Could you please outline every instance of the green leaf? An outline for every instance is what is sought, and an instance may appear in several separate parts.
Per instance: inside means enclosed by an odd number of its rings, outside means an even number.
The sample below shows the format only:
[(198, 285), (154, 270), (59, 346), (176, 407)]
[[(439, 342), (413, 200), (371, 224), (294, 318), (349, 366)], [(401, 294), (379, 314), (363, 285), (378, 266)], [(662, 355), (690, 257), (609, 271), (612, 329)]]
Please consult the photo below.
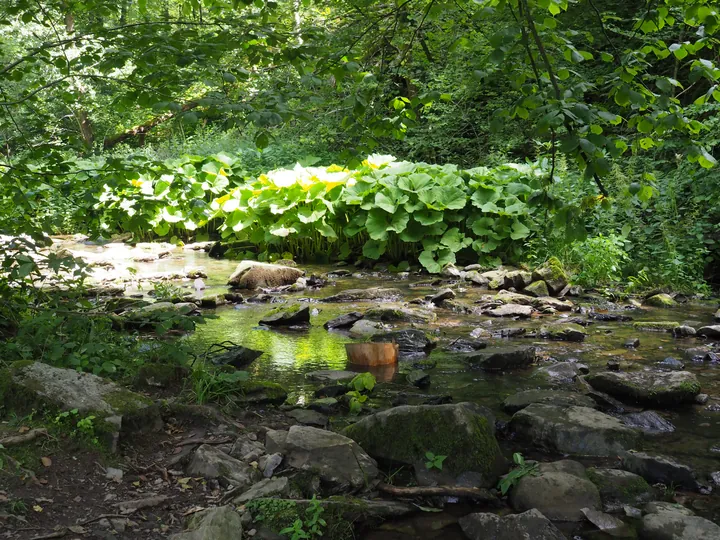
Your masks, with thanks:
[(528, 237), (530, 233), (530, 229), (523, 224), (519, 220), (514, 220), (512, 227), (512, 232), (510, 236), (512, 240), (517, 240)]
[(413, 213), (413, 218), (423, 225), (431, 225), (443, 221), (443, 212), (431, 210), (425, 210)]
[(364, 256), (370, 259), (377, 260), (385, 253), (386, 249), (387, 242), (383, 241), (369, 240), (364, 244), (362, 252)]
[(433, 274), (439, 273), (442, 269), (441, 265), (435, 260), (434, 253), (428, 250), (424, 250), (420, 255), (418, 259), (420, 263), (428, 272)]

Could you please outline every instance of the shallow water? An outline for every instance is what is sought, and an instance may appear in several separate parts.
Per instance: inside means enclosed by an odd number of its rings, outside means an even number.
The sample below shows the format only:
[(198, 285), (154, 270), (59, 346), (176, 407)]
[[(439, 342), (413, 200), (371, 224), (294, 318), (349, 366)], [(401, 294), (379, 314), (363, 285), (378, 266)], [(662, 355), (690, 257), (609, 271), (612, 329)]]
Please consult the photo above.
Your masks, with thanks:
[[(405, 301), (434, 292), (434, 287), (416, 285), (429, 282), (428, 276), (414, 275), (405, 280), (386, 274), (366, 274), (361, 277), (339, 278), (323, 289), (282, 295), (289, 299), (310, 299), (314, 309), (310, 329), (277, 331), (259, 327), (258, 320), (278, 304), (245, 304), (217, 308), (215, 316), (186, 338), (200, 353), (212, 344), (228, 340), (264, 352), (248, 369), (255, 377), (277, 381), (302, 397), (315, 388), (304, 379), (307, 372), (322, 369), (347, 369), (347, 359), (344, 344), (353, 341), (345, 332), (323, 330), (323, 323), (340, 314), (378, 306), (379, 302), (326, 304), (317, 300), (340, 291), (353, 288), (394, 287), (401, 289)], [(586, 328), (588, 335), (583, 343), (554, 342), (533, 338), (491, 339), (488, 346), (534, 344), (544, 361), (574, 359), (588, 365), (591, 371), (605, 370), (608, 360), (618, 360), (634, 369), (656, 369), (655, 363), (672, 356), (685, 362), (685, 369), (696, 374), (704, 392), (711, 396), (710, 404), (720, 405), (712, 396), (720, 398), (720, 365), (684, 360), (683, 350), (704, 344), (700, 339), (674, 339), (670, 333), (635, 330), (633, 322), (667, 320), (696, 327), (712, 324), (716, 303), (689, 303), (670, 309), (628, 309), (624, 306), (610, 304), (603, 298), (572, 299), (581, 307), (622, 312), (634, 319), (630, 322), (596, 322)], [(404, 374), (411, 369), (412, 361), (401, 361), (397, 368), (376, 373), (384, 393), (404, 392), (410, 395), (451, 395), (454, 401), (473, 401), (488, 406), (502, 419), (509, 419), (500, 409), (502, 399), (518, 391), (536, 388), (561, 388), (563, 384), (552, 384), (536, 374), (536, 368), (498, 375), (469, 369), (460, 354), (443, 352), (439, 347), (430, 355), (439, 362), (430, 372), (432, 383), (428, 389), (420, 390), (405, 383)], [(675, 456), (693, 465), (704, 482), (711, 471), (720, 470), (720, 453), (709, 450), (715, 445), (720, 445), (720, 412), (710, 412), (700, 405), (660, 413), (677, 427), (675, 433), (646, 437), (645, 449)], [(119, 262), (113, 270), (98, 270), (96, 278), (125, 278), (128, 265), (137, 268), (137, 278), (157, 272), (182, 272), (192, 269), (202, 269), (208, 274), (207, 287), (199, 296), (226, 292), (225, 282), (236, 266), (237, 262), (211, 259), (203, 252), (175, 250), (171, 257), (150, 263)], [(491, 330), (518, 326), (531, 330), (559, 318), (582, 315), (575, 313), (543, 316), (517, 321), (474, 315), (460, 315), (437, 308), (438, 322), (421, 327), (445, 342), (458, 337), (468, 337), (472, 330), (481, 326)], [(129, 248), (121, 244), (110, 248), (72, 246), (80, 252), (92, 251), (96, 257), (117, 256)], [(490, 292), (468, 287), (457, 289), (457, 299), (469, 303)], [(642, 344), (635, 351), (622, 347), (629, 337), (638, 337)], [(328, 272), (331, 267), (304, 267), (309, 275)], [(707, 517), (720, 518), (720, 511), (706, 508)], [(192, 280), (187, 280), (183, 285), (194, 292)], [(399, 304), (381, 303), (388, 307)]]

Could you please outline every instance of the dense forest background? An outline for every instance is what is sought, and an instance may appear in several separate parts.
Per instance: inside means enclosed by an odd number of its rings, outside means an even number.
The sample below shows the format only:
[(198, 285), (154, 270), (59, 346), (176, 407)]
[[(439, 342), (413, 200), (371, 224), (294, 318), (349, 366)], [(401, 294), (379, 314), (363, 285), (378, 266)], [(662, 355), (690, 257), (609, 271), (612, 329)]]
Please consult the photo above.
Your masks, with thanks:
[[(535, 264), (555, 255), (573, 270), (579, 283), (705, 292), (720, 280), (718, 176), (713, 150), (718, 140), (718, 15), (716, 2), (563, 0), (232, 1), (226, 0), (101, 1), (93, 0), (3, 0), (0, 4), (0, 144), (0, 230), (5, 234), (87, 233), (94, 237), (131, 231), (137, 239), (249, 241), (256, 248), (234, 254), (271, 259), (288, 254), (303, 260), (384, 260), (438, 271), (447, 262)], [(282, 189), (269, 171), (296, 166), (295, 173), (322, 187)], [(410, 164), (379, 179), (374, 172), (389, 156)], [(353, 187), (322, 176), (353, 175)]]

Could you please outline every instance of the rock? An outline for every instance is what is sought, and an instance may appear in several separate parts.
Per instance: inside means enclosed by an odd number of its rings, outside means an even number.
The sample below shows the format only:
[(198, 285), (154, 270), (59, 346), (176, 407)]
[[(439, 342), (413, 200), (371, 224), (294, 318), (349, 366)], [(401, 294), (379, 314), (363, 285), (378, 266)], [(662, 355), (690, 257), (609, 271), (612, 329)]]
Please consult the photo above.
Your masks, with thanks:
[(426, 324), (434, 321), (437, 317), (433, 311), (419, 308), (376, 308), (366, 311), (364, 317), (366, 319), (388, 323), (411, 323)]
[(249, 489), (233, 500), (233, 504), (238, 505), (242, 505), (254, 499), (274, 497), (283, 498), (289, 497), (290, 487), (288, 478), (284, 477), (277, 477), (275, 478), (266, 478), (255, 484)]
[(325, 427), (328, 422), (327, 416), (321, 413), (312, 410), (302, 409), (295, 409), (285, 414), (301, 424), (321, 427)]
[(537, 509), (532, 509), (522, 513), (502, 517), (492, 513), (478, 513), (470, 514), (460, 519), (458, 523), (469, 540), (488, 540), (492, 539), (503, 540), (566, 540), (565, 536)]
[(80, 373), (75, 370), (58, 368), (39, 362), (19, 361), (0, 371), (0, 405), (7, 411), (26, 413), (33, 409), (65, 412), (76, 409), (80, 417), (95, 416), (94, 430), (99, 440), (113, 453), (116, 449), (119, 436), (159, 430), (162, 426), (159, 409), (151, 399), (128, 390), (110, 381), (89, 373)]
[(197, 304), (189, 302), (180, 302), (176, 303), (168, 302), (157, 302), (152, 304), (123, 312), (119, 318), (122, 324), (128, 327), (140, 329), (154, 329), (155, 325), (162, 322), (166, 322), (170, 317), (191, 316), (199, 314), (199, 309)]
[(322, 300), (324, 302), (347, 302), (370, 301), (385, 299), (398, 299), (402, 296), (402, 292), (398, 289), (394, 288), (369, 288), (367, 289), (349, 289), (328, 297)]
[(186, 525), (185, 532), (170, 536), (170, 540), (238, 540), (242, 538), (243, 528), (242, 519), (239, 513), (235, 511), (233, 506), (226, 506), (209, 508), (193, 514), (189, 518)]
[(323, 398), (315, 399), (308, 403), (307, 406), (308, 409), (318, 412), (322, 414), (329, 415), (337, 413), (339, 409), (339, 402), (337, 399), (328, 397), (329, 398)]
[(537, 373), (544, 376), (551, 381), (570, 382), (575, 381), (580, 371), (578, 363), (572, 362), (558, 362), (548, 366), (544, 366), (538, 369)]
[(407, 378), (408, 383), (419, 388), (427, 388), (430, 384), (430, 375), (420, 370), (413, 370), (407, 374), (406, 378)]
[(687, 516), (694, 516), (695, 514), (691, 509), (687, 508), (680, 504), (664, 501), (652, 501), (647, 503), (643, 509), (645, 514), (672, 513)]
[(465, 274), (464, 279), (471, 282), (475, 285), (480, 286), (487, 286), (489, 282), (487, 278), (483, 276), (476, 270), (466, 270)]
[(679, 326), (672, 329), (671, 332), (674, 338), (683, 338), (692, 337), (696, 335), (696, 331), (693, 327), (687, 326)]
[(383, 332), (384, 326), (381, 322), (366, 320), (368, 319), (361, 319), (353, 324), (349, 331), (351, 337), (356, 338), (365, 338)]
[(697, 335), (707, 337), (711, 339), (716, 339), (714, 340), (720, 339), (720, 325), (714, 325), (712, 326), (708, 326), (702, 327), (697, 331)]
[(527, 367), (535, 360), (536, 351), (535, 347), (511, 347), (498, 350), (494, 349), (487, 352), (472, 355), (465, 358), (474, 366), (479, 367), (486, 371), (503, 371), (511, 369)]
[(431, 297), (429, 299), (430, 302), (435, 305), (440, 305), (443, 301), (456, 298), (455, 292), (451, 289), (443, 289), (435, 294)]
[(600, 495), (598, 489), (587, 477), (583, 467), (579, 463), (568, 460), (546, 464), (540, 464), (537, 475), (525, 475), (511, 490), (509, 500), (512, 507), (518, 511), (525, 511), (531, 509), (536, 509), (553, 521), (581, 521), (585, 519), (582, 509), (587, 508), (598, 511), (602, 508)]
[(484, 314), (494, 317), (516, 317), (527, 318), (531, 316), (533, 312), (533, 308), (530, 306), (511, 304), (506, 304), (484, 312)]
[(443, 268), (441, 272), (441, 276), (453, 278), (461, 277), (462, 273), (454, 264), (448, 262)]
[(287, 308), (277, 308), (264, 316), (259, 322), (261, 325), (270, 326), (290, 326), (306, 324), (310, 323), (310, 309), (308, 305), (304, 306), (300, 304), (296, 304)]
[(484, 349), (488, 346), (486, 342), (474, 339), (467, 339), (459, 338), (454, 340), (443, 348), (444, 351), (465, 353), (469, 352), (473, 352)]
[(586, 336), (586, 332), (584, 328), (577, 324), (567, 323), (543, 327), (540, 331), (540, 336), (547, 339), (576, 342), (583, 342)]
[(254, 380), (249, 380), (236, 383), (234, 400), (237, 404), (244, 405), (275, 404), (282, 404), (287, 398), (287, 391), (282, 385), (270, 381)]
[(720, 539), (720, 526), (706, 519), (696, 516), (685, 516), (678, 513), (663, 512), (654, 514), (649, 514), (643, 517), (640, 533), (641, 538), (647, 540), (715, 540)]
[(653, 455), (642, 452), (628, 452), (622, 456), (622, 467), (627, 470), (641, 476), (651, 483), (662, 483), (668, 486), (672, 484), (681, 488), (698, 491), (699, 487), (693, 469), (686, 465), (679, 463), (670, 457), (658, 455)]
[(263, 354), (263, 352), (244, 347), (245, 346), (234, 346), (226, 349), (222, 352), (215, 354), (210, 357), (210, 361), (216, 365), (230, 365), (237, 369), (242, 369), (246, 367)]
[(279, 453), (273, 453), (268, 455), (267, 455), (261, 468), (264, 477), (268, 478), (272, 477), (276, 469), (279, 467), (283, 460), (283, 455)]
[(692, 403), (700, 390), (700, 386), (694, 374), (686, 371), (674, 371), (672, 372), (641, 372), (631, 373), (603, 372), (587, 376), (586, 381), (594, 388), (619, 398), (644, 405), (669, 406), (677, 406), (686, 403)]
[(514, 413), (534, 403), (541, 403), (559, 406), (579, 406), (591, 408), (595, 408), (595, 403), (591, 398), (579, 393), (566, 391), (548, 390), (529, 390), (514, 394), (505, 399), (503, 403), (503, 409), (510, 413)]
[(626, 340), (624, 344), (624, 347), (630, 349), (634, 349), (640, 346), (640, 342), (639, 338), (631, 338), (627, 340)]
[(632, 530), (621, 520), (606, 513), (584, 508), (582, 511), (586, 518), (602, 532), (612, 537), (629, 538), (635, 539), (636, 533)]
[(719, 309), (715, 312), (714, 317), (714, 321), (716, 322), (720, 322), (720, 309)]
[[(285, 456), (285, 463), (292, 468), (313, 473), (319, 476), (324, 489), (330, 494), (356, 492), (368, 488), (379, 473), (376, 462), (352, 439), (337, 433), (307, 426), (292, 426), (287, 433), (281, 451)], [(269, 451), (271, 446), (266, 442)]]
[(139, 367), (136, 375), (133, 381), (133, 386), (138, 389), (179, 387), (191, 375), (191, 370), (187, 367), (175, 364), (147, 363)]
[(296, 282), (297, 279), (305, 274), (303, 271), (292, 267), (258, 262), (254, 261), (245, 260), (240, 262), (235, 270), (228, 280), (227, 285), (235, 289), (247, 289), (270, 288), (291, 285)]
[(243, 461), (249, 462), (256, 461), (261, 456), (265, 454), (265, 447), (261, 442), (247, 438), (247, 436), (240, 436), (235, 441), (229, 453), (230, 456)]
[(415, 329), (408, 329), (404, 330), (400, 330), (373, 335), (370, 341), (377, 342), (393, 342), (398, 344), (400, 355), (408, 355), (422, 353), (427, 353), (435, 347), (436, 343), (430, 339), (424, 331)]
[(605, 506), (615, 509), (625, 504), (637, 504), (651, 500), (654, 494), (650, 485), (640, 476), (624, 470), (604, 468), (589, 468), (586, 472), (588, 477), (598, 488), (602, 499)]
[(520, 437), (550, 451), (579, 455), (598, 456), (613, 456), (635, 447), (640, 441), (640, 433), (622, 424), (618, 419), (590, 408), (577, 406), (564, 407), (535, 403), (515, 413), (510, 422), (509, 428)]
[(664, 293), (660, 293), (650, 297), (645, 300), (645, 304), (650, 306), (657, 307), (672, 307), (676, 305), (676, 303), (670, 295)]
[(117, 468), (107, 467), (105, 477), (109, 480), (119, 483), (121, 482), (124, 474), (122, 470)]
[(507, 290), (512, 287), (518, 290), (522, 290), (532, 284), (532, 274), (533, 273), (521, 270), (507, 272), (504, 276), (504, 286)]
[(547, 285), (545, 281), (539, 280), (541, 281), (534, 281), (523, 290), (523, 293), (535, 297), (546, 297), (550, 295)]
[(345, 429), (343, 433), (356, 441), (372, 456), (379, 460), (400, 464), (425, 466), (425, 452), (448, 456), (443, 465), (443, 470), (456, 475), (470, 470), (484, 476), (484, 487), (494, 486), (499, 475), (506, 470), (505, 462), (494, 435), (496, 419), (488, 409), (471, 403), (441, 405), (399, 406), (366, 417)]
[(671, 331), (675, 328), (679, 327), (681, 325), (675, 321), (639, 321), (633, 323), (633, 327), (638, 330), (651, 331), (659, 331), (664, 332)]
[(644, 411), (639, 413), (632, 413), (623, 415), (619, 418), (625, 425), (642, 430), (647, 433), (655, 434), (660, 433), (670, 433), (675, 431), (675, 426), (654, 411)]
[(355, 323), (363, 318), (363, 314), (359, 312), (352, 312), (339, 316), (328, 321), (323, 325), (325, 329), (331, 329), (346, 328), (350, 327)]
[(679, 371), (684, 369), (685, 365), (680, 361), (671, 357), (669, 357), (658, 363), (658, 366), (663, 369), (670, 370)]
[(535, 269), (532, 275), (533, 282), (540, 280), (545, 281), (549, 290), (552, 295), (556, 295), (562, 291), (568, 283), (568, 278), (559, 260), (552, 256), (546, 263)]
[(570, 300), (562, 300), (549, 296), (543, 296), (533, 299), (531, 305), (537, 309), (543, 311), (545, 311), (551, 308), (559, 312), (568, 312), (573, 309), (574, 305)]
[(189, 464), (186, 469), (187, 474), (208, 479), (223, 478), (232, 484), (241, 488), (246, 488), (251, 486), (258, 478), (259, 474), (257, 470), (245, 463), (226, 454), (214, 446), (202, 444), (195, 452)]
[(356, 372), (339, 370), (318, 370), (316, 371), (308, 372), (305, 376), (308, 380), (326, 383), (333, 383), (348, 382), (354, 378), (357, 374)]

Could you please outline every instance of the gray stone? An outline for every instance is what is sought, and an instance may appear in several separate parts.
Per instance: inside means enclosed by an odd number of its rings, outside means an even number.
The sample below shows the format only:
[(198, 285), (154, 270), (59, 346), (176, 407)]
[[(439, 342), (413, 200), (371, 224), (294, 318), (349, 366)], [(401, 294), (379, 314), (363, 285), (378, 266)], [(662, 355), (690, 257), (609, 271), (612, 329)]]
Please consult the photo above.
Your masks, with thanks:
[(344, 382), (348, 382), (354, 378), (357, 374), (356, 372), (340, 370), (316, 370), (318, 371), (307, 372), (305, 376), (308, 380), (321, 382), (325, 383), (330, 382), (335, 383)]
[(229, 365), (234, 367), (237, 369), (243, 369), (263, 354), (263, 352), (255, 350), (242, 346), (234, 346), (218, 354), (211, 356), (210, 361), (216, 365)]
[(662, 433), (670, 433), (675, 431), (675, 426), (667, 420), (654, 411), (645, 411), (638, 413), (631, 413), (620, 416), (620, 419), (625, 425), (642, 430), (644, 432), (653, 434)]
[(627, 348), (632, 349), (636, 348), (640, 346), (640, 342), (639, 338), (630, 338), (624, 343), (624, 347)]
[(170, 540), (241, 540), (243, 536), (243, 528), (242, 519), (239, 513), (235, 511), (233, 507), (228, 505), (228, 506), (209, 508), (193, 514), (187, 521), (185, 532), (170, 536)]
[(241, 436), (237, 438), (232, 447), (229, 455), (234, 458), (249, 462), (257, 460), (261, 455), (265, 454), (265, 447), (261, 442), (248, 439), (247, 436)]
[(505, 399), (503, 403), (503, 409), (510, 413), (516, 412), (534, 403), (541, 403), (560, 406), (569, 406), (573, 405), (594, 408), (596, 403), (590, 398), (580, 393), (566, 391), (548, 390), (529, 390), (514, 394)]
[(687, 516), (694, 516), (695, 514), (691, 509), (687, 508), (680, 504), (664, 501), (652, 501), (647, 503), (643, 509), (645, 514), (672, 513)]
[(423, 353), (427, 353), (435, 347), (435, 342), (431, 340), (424, 331), (415, 329), (405, 329), (373, 335), (370, 341), (377, 342), (392, 342), (398, 344), (400, 355), (409, 355)]
[(582, 342), (587, 335), (585, 329), (578, 324), (566, 323), (543, 327), (540, 331), (540, 336), (546, 339), (575, 342)]
[(430, 384), (430, 375), (420, 370), (413, 370), (407, 374), (406, 378), (407, 378), (408, 383), (419, 388), (427, 388)]
[(284, 477), (279, 477), (275, 478), (266, 478), (255, 484), (249, 489), (234, 499), (233, 503), (237, 505), (241, 505), (255, 499), (272, 497), (279, 498), (284, 498), (289, 497), (290, 486), (288, 478)]
[(398, 289), (394, 288), (368, 288), (366, 289), (349, 289), (328, 297), (322, 300), (324, 302), (333, 302), (331, 303), (344, 302), (373, 301), (383, 299), (398, 299), (402, 296), (402, 292)]
[(543, 366), (537, 370), (538, 375), (544, 376), (551, 381), (571, 382), (575, 380), (580, 372), (579, 365), (575, 362), (558, 362), (547, 366)]
[(685, 365), (680, 361), (672, 357), (668, 357), (658, 363), (658, 366), (663, 369), (674, 371), (679, 371), (684, 369)]
[(679, 326), (671, 330), (673, 337), (678, 338), (682, 338), (691, 337), (695, 336), (697, 332), (693, 327), (687, 326)]
[(374, 308), (365, 312), (364, 317), (366, 319), (388, 323), (408, 323), (425, 324), (433, 322), (437, 317), (434, 311), (426, 309), (416, 308)]
[(81, 416), (95, 415), (95, 430), (100, 439), (113, 453), (116, 449), (118, 438), (122, 435), (159, 430), (162, 424), (158, 407), (147, 397), (130, 391), (110, 381), (89, 373), (80, 373), (76, 370), (57, 368), (41, 362), (17, 362), (5, 370), (0, 370), (0, 378), (3, 382), (3, 390), (0, 394), (0, 404), (7, 410), (13, 410), (20, 400), (24, 406), (48, 407), (61, 411), (77, 410)]
[(365, 319), (361, 319), (353, 324), (349, 331), (351, 337), (356, 338), (365, 338), (383, 332), (384, 328), (383, 323), (376, 321), (372, 321)]
[(470, 355), (466, 359), (472, 364), (486, 371), (502, 371), (511, 369), (527, 367), (535, 360), (535, 355), (536, 351), (535, 347), (510, 347), (502, 349), (493, 349), (486, 352)]
[(310, 323), (310, 310), (309, 306), (303, 306), (299, 303), (284, 309), (278, 308), (265, 315), (259, 322), (261, 325), (270, 326), (290, 326)]
[(308, 426), (292, 426), (289, 430), (283, 446), (286, 464), (293, 468), (317, 474), (328, 493), (333, 494), (359, 491), (367, 488), (379, 474), (376, 462), (353, 440), (340, 434)]
[(504, 285), (506, 289), (513, 287), (518, 290), (524, 289), (532, 283), (532, 274), (533, 273), (521, 270), (507, 272), (504, 277)]
[(669, 372), (639, 372), (631, 373), (603, 372), (587, 376), (586, 380), (593, 388), (622, 399), (645, 405), (670, 407), (694, 402), (695, 396), (700, 393), (700, 386), (694, 374), (686, 371), (673, 371)]
[(295, 409), (285, 414), (302, 424), (323, 427), (327, 426), (328, 420), (326, 415), (312, 410), (302, 409)]
[(568, 277), (560, 265), (555, 261), (549, 261), (534, 270), (532, 277), (533, 281), (540, 280), (545, 281), (551, 294), (556, 295), (560, 293), (568, 284)]
[(464, 280), (469, 281), (478, 286), (488, 286), (489, 280), (483, 276), (476, 270), (470, 270), (465, 272)]
[(667, 456), (653, 455), (642, 452), (628, 452), (622, 456), (622, 467), (626, 470), (630, 471), (641, 476), (651, 483), (662, 483), (668, 486), (672, 484), (678, 487), (691, 490), (698, 490), (699, 486), (692, 468), (687, 465), (682, 464)]
[(283, 455), (279, 453), (274, 453), (267, 456), (264, 462), (262, 467), (263, 475), (266, 479), (272, 477), (274, 473), (283, 461)]
[(472, 403), (438, 405), (402, 406), (392, 408), (366, 417), (345, 429), (343, 433), (357, 441), (369, 454), (379, 460), (413, 466), (424, 466), (426, 452), (430, 451), (438, 455), (448, 456), (443, 465), (443, 470), (453, 474), (472, 471), (482, 474), (485, 480), (484, 487), (494, 486), (499, 475), (507, 469), (495, 437), (495, 418), (488, 409)]
[(573, 309), (574, 305), (570, 300), (563, 300), (549, 296), (541, 296), (532, 300), (532, 306), (539, 310), (544, 311), (551, 308), (559, 312), (568, 312)]
[(466, 537), (470, 540), (566, 540), (565, 536), (537, 509), (532, 509), (522, 513), (502, 517), (492, 513), (478, 513), (470, 514), (460, 519), (459, 523)]
[(523, 293), (535, 297), (546, 297), (550, 295), (547, 285), (544, 281), (541, 280), (533, 282), (523, 289)]
[(582, 508), (582, 512), (589, 521), (604, 533), (612, 537), (629, 538), (635, 538), (635, 533), (621, 520), (606, 513), (586, 508)]
[(245, 260), (240, 262), (233, 273), (229, 278), (227, 284), (231, 287), (237, 289), (246, 289), (269, 288), (290, 285), (296, 282), (297, 279), (305, 274), (303, 271), (292, 267), (265, 263), (254, 261)]
[(651, 487), (642, 477), (631, 472), (617, 469), (601, 468), (591, 468), (587, 470), (587, 476), (598, 488), (604, 504), (614, 510), (625, 504), (637, 504), (642, 502), (646, 502), (652, 499), (654, 494)]
[(601, 510), (601, 499), (598, 489), (585, 475), (581, 465), (578, 471), (577, 465), (570, 467), (562, 463), (555, 471), (550, 468), (541, 468), (538, 474), (524, 476), (510, 492), (510, 503), (515, 510), (524, 511), (535, 508), (554, 521), (581, 521), (585, 519), (582, 509), (587, 508), (594, 510)]
[(714, 317), (714, 321), (716, 322), (720, 322), (720, 309), (719, 309), (715, 312)]
[(640, 531), (640, 537), (645, 540), (720, 540), (720, 526), (706, 519), (696, 516), (686, 516), (676, 513), (663, 512), (644, 516)]
[(710, 326), (701, 327), (701, 328), (697, 330), (697, 334), (701, 336), (707, 337), (716, 340), (720, 339), (720, 325), (712, 325)]
[(202, 444), (195, 452), (191, 460), (186, 469), (186, 473), (193, 476), (197, 476), (209, 479), (220, 478), (224, 478), (230, 483), (241, 488), (250, 487), (258, 478), (259, 474), (254, 468), (247, 464), (226, 454), (212, 445)]
[(331, 329), (346, 328), (350, 327), (355, 323), (363, 318), (363, 314), (359, 312), (352, 312), (336, 317), (328, 321), (323, 325), (325, 329)]
[(513, 304), (506, 304), (484, 312), (484, 314), (494, 317), (516, 317), (527, 318), (531, 316), (533, 312), (533, 308), (529, 306)]
[(435, 294), (430, 297), (429, 300), (432, 304), (436, 305), (440, 305), (443, 301), (456, 298), (455, 292), (451, 289), (444, 289), (439, 291)]
[(515, 413), (510, 422), (510, 429), (520, 437), (548, 450), (563, 453), (594, 456), (615, 456), (636, 446), (640, 440), (640, 433), (623, 425), (618, 419), (590, 408), (577, 406), (563, 407), (535, 403)]

